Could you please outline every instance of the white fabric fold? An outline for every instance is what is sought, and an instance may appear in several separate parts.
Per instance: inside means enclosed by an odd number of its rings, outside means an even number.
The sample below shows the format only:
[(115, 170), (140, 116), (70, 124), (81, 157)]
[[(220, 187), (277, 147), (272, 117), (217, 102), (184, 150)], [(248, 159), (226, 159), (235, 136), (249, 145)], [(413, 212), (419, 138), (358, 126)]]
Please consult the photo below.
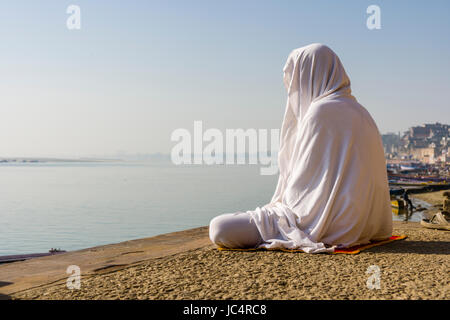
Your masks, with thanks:
[(276, 190), (270, 203), (253, 211), (247, 211), (255, 222), (264, 242), (260, 247), (275, 248), (300, 249), (308, 253), (331, 252), (337, 247), (347, 247), (390, 237), (392, 232), (392, 217), (384, 154), (380, 135), (377, 126), (368, 112), (356, 100), (351, 94), (350, 81), (337, 55), (329, 47), (319, 44), (313, 44), (294, 50), (289, 56), (284, 69), (284, 82), (288, 95), (284, 117), (281, 129), (278, 162), (280, 172)]

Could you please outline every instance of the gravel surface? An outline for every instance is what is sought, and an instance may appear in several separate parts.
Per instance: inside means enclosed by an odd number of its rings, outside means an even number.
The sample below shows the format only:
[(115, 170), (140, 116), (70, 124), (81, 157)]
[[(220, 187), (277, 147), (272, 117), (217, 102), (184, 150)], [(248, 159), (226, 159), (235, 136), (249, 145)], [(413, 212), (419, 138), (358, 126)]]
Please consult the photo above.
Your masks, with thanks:
[[(199, 249), (147, 261), (124, 269), (96, 275), (82, 277), (80, 290), (67, 290), (65, 283), (55, 284), (14, 294), (12, 299), (208, 299), (450, 299), (449, 265), (450, 258), (450, 233), (446, 231), (425, 229), (413, 223), (405, 223), (395, 228), (394, 234), (408, 234), (408, 239), (365, 250), (357, 255), (340, 255), (289, 253), (268, 251), (252, 252), (218, 251), (212, 245)], [(371, 274), (366, 273), (369, 267), (374, 265), (380, 268), (380, 289), (369, 289), (366, 284)]]

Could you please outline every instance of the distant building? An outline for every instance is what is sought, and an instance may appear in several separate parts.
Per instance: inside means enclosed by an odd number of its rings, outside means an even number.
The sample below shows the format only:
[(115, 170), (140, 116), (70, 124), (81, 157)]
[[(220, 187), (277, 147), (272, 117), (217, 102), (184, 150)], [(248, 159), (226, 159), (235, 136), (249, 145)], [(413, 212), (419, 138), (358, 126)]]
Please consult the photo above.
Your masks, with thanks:
[(418, 160), (424, 163), (433, 164), (435, 163), (435, 148), (420, 147), (418, 148), (413, 148), (411, 151), (412, 159), (414, 160)]
[(389, 133), (382, 135), (382, 139), (385, 155), (390, 155), (390, 157), (395, 157), (396, 154), (397, 156), (399, 144), (400, 146), (401, 144), (401, 140), (400, 131), (398, 134), (394, 133)]
[(382, 136), (385, 154), (388, 159), (398, 159), (417, 160), (425, 163), (432, 164), (439, 162), (448, 163), (450, 160), (449, 140), (450, 134), (450, 125), (436, 123), (434, 124), (426, 124), (409, 128), (402, 136), (391, 133), (386, 134)]
[(411, 139), (415, 139), (420, 140), (429, 138), (431, 134), (431, 130), (430, 128), (426, 126), (422, 127), (423, 126), (420, 126), (416, 127), (411, 127), (409, 131), (409, 136)]

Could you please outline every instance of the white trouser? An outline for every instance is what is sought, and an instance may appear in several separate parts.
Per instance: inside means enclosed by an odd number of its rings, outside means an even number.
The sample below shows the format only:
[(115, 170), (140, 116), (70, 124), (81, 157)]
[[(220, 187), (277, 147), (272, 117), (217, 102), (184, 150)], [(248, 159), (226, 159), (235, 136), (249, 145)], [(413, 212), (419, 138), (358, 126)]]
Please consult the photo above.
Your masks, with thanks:
[(239, 212), (235, 213), (229, 213), (220, 215), (212, 219), (209, 226), (209, 235), (212, 242), (219, 246), (229, 248), (254, 248), (261, 244), (263, 240), (254, 222), (251, 218), (250, 214), (243, 212)]

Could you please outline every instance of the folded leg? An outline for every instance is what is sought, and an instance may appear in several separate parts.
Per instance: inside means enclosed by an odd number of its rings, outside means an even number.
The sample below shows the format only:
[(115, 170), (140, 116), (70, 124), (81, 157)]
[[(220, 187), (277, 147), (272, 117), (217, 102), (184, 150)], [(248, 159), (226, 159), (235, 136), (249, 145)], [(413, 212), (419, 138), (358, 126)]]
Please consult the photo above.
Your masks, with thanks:
[(223, 214), (212, 219), (209, 228), (209, 234), (211, 241), (219, 246), (229, 248), (254, 248), (261, 244), (263, 240), (254, 222), (251, 218), (250, 214), (243, 212), (236, 213)]

